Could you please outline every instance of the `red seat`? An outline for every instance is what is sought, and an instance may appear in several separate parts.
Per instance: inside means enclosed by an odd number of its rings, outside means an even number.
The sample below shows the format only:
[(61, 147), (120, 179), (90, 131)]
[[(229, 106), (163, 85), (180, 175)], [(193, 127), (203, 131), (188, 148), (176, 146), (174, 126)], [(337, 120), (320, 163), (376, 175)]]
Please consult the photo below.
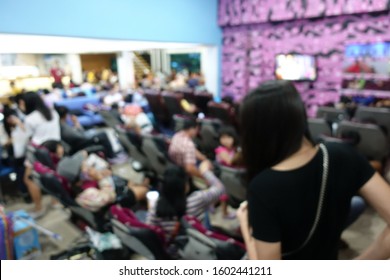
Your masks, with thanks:
[(170, 121), (170, 119), (168, 111), (162, 99), (162, 97), (159, 91), (157, 90), (149, 89), (145, 89), (144, 94), (146, 98), (147, 99), (151, 110), (155, 117), (158, 122), (164, 124), (164, 125), (168, 125)]
[(168, 111), (169, 116), (172, 120), (174, 114), (185, 114), (185, 112), (181, 106), (181, 104), (180, 103), (184, 96), (180, 93), (175, 93), (166, 91), (162, 93), (162, 96), (166, 107)]
[(213, 100), (213, 96), (211, 93), (207, 92), (199, 92), (194, 95), (194, 102), (200, 112), (202, 112), (206, 115), (208, 115), (208, 109), (207, 104), (211, 101)]
[(176, 93), (182, 94), (185, 99), (190, 102), (193, 103), (195, 102), (195, 99), (194, 90), (190, 88), (181, 88), (183, 89), (179, 89), (175, 90), (175, 94)]

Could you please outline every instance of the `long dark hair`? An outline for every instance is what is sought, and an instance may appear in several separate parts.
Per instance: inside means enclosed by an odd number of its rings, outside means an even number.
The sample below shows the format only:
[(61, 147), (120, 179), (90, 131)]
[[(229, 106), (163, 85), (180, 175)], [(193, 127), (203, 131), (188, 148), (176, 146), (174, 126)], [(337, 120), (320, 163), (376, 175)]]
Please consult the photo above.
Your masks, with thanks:
[(186, 184), (188, 180), (187, 176), (183, 168), (176, 166), (167, 168), (164, 174), (164, 178), (159, 198), (157, 202), (156, 209), (156, 213), (157, 217), (171, 219), (175, 217), (180, 218), (185, 214), (186, 210)]
[(4, 105), (3, 112), (4, 118), (3, 125), (4, 123), (4, 128), (8, 136), (11, 137), (11, 133), (12, 129), (11, 127), (12, 127), (8, 120), (8, 118), (12, 116), (16, 116), (17, 118), (17, 114), (15, 110), (13, 109), (8, 105)]
[(44, 147), (51, 153), (56, 154), (58, 145), (62, 145), (60, 141), (56, 140), (48, 140), (46, 141), (40, 145)]
[(39, 111), (44, 117), (47, 121), (53, 120), (52, 119), (52, 114), (50, 110), (44, 103), (44, 102), (40, 96), (35, 92), (27, 92), (22, 97), (25, 103), (26, 111), (26, 115), (28, 115), (34, 111)]
[(290, 81), (266, 81), (247, 95), (240, 107), (241, 140), (243, 156), (249, 180), (253, 179), (254, 176), (265, 169), (274, 166), (300, 149), (304, 135), (311, 143), (312, 141), (308, 129), (306, 113), (304, 105), (295, 87)]

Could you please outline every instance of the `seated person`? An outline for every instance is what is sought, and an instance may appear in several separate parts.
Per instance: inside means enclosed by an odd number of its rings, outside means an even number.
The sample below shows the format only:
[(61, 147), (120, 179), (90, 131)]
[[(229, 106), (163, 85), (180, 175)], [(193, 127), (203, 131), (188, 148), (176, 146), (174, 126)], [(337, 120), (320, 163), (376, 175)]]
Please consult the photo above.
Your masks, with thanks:
[(232, 127), (225, 127), (220, 129), (219, 134), (219, 139), (220, 145), (215, 149), (216, 161), (220, 164), (225, 165), (223, 166), (233, 167), (235, 164), (234, 160), (235, 160), (237, 152), (238, 146), (237, 148), (238, 142), (238, 137), (235, 131)]
[(56, 172), (70, 183), (70, 190), (76, 201), (79, 205), (91, 211), (95, 212), (99, 210), (103, 207), (116, 201), (120, 198), (119, 202), (122, 206), (130, 208), (135, 205), (137, 201), (145, 200), (148, 189), (148, 179), (145, 180), (143, 185), (136, 185), (131, 182), (120, 180), (126, 184), (122, 189), (116, 184), (117, 178), (113, 177), (108, 162), (94, 154), (89, 155), (84, 151), (80, 151), (72, 156), (64, 156), (64, 151), (63, 147), (59, 141), (47, 141), (41, 145), (48, 150), (55, 166)]
[(148, 101), (144, 95), (142, 90), (136, 90), (133, 94), (132, 99), (132, 103), (135, 105), (137, 105), (143, 108), (147, 108), (149, 105)]
[(203, 161), (207, 159), (206, 156), (201, 153), (197, 150), (193, 141), (193, 137), (194, 139), (198, 133), (198, 126), (197, 122), (193, 119), (188, 119), (184, 124), (183, 129), (176, 133), (173, 137), (170, 144), (168, 152), (169, 156), (173, 162), (184, 169), (188, 175), (202, 178), (202, 174), (200, 172), (197, 167), (197, 161)]
[(13, 166), (17, 174), (17, 178), (16, 180), (18, 187), (26, 201), (30, 201), (30, 196), (28, 192), (27, 187), (23, 179), (23, 175), (25, 172), (25, 168), (24, 163), (26, 155), (27, 147), (29, 139), (27, 134), (25, 133), (23, 121), (18, 117), (17, 111), (6, 106), (5, 106), (3, 111), (4, 119), (4, 127), (5, 133), (7, 137), (4, 146), (8, 153), (8, 160), (11, 160)]
[(166, 240), (170, 240), (181, 218), (185, 215), (189, 215), (197, 218), (202, 221), (205, 217), (204, 213), (210, 206), (215, 203), (222, 194), (226, 192), (223, 185), (215, 175), (211, 171), (212, 166), (209, 161), (203, 161), (200, 165), (199, 171), (204, 177), (209, 185), (209, 189), (195, 191), (189, 194), (190, 186), (190, 179), (183, 168), (175, 166), (170, 167), (165, 171), (163, 183), (158, 200), (148, 211), (146, 222), (151, 225), (160, 226), (164, 231)]
[(134, 129), (136, 133), (141, 134), (147, 133), (151, 133), (152, 132), (154, 128), (152, 124), (152, 123), (148, 117), (143, 111), (141, 107), (137, 105), (126, 105), (123, 111), (122, 118), (123, 122), (125, 123), (125, 127), (130, 129)]
[(197, 87), (199, 84), (200, 79), (200, 75), (198, 73), (194, 72), (192, 74), (191, 72), (189, 79), (188, 78), (187, 83), (188, 87), (193, 88)]
[(195, 87), (195, 91), (196, 93), (200, 92), (204, 92), (208, 90), (207, 89), (205, 85), (205, 82), (203, 78), (202, 77), (199, 81), (199, 84)]
[(109, 92), (104, 98), (103, 100), (104, 104), (110, 106), (113, 104), (118, 103), (122, 103), (123, 101), (123, 97), (119, 90), (119, 85), (115, 84), (113, 87)]
[[(232, 127), (222, 127), (219, 132), (219, 139), (220, 145), (215, 149), (216, 161), (220, 164), (229, 167), (233, 167), (235, 164), (236, 157), (238, 153), (237, 152), (238, 137), (235, 131)], [(230, 214), (228, 211), (228, 196), (224, 194), (220, 198), (222, 211), (224, 218), (235, 218), (235, 214), (233, 213)]]
[(115, 157), (114, 151), (107, 135), (105, 132), (96, 133), (95, 135), (89, 136), (86, 134), (83, 128), (75, 115), (71, 115), (70, 120), (74, 126), (68, 125), (68, 114), (69, 110), (64, 106), (60, 106), (56, 108), (60, 118), (61, 137), (63, 141), (64, 141), (71, 146), (71, 152), (73, 153), (77, 151), (93, 145), (102, 145), (104, 148), (104, 152), (107, 158), (111, 159)]

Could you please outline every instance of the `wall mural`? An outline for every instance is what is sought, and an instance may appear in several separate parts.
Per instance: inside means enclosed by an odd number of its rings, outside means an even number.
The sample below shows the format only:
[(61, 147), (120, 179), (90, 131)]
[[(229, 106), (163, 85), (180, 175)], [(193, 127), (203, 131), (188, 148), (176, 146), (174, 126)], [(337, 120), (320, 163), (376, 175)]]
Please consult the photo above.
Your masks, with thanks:
[(263, 23), (273, 21), (283, 21), (310, 18), (334, 16), (383, 11), (390, 9), (390, 0), (220, 0), (219, 7), (219, 24), (222, 26), (234, 26), (246, 24)]
[(322, 19), (301, 20), (290, 22), (257, 24), (238, 27), (224, 27), (222, 64), (223, 76), (223, 82), (222, 95), (233, 95), (238, 100), (242, 99), (250, 88), (254, 88), (262, 81), (275, 78), (274, 72), (275, 68), (275, 56), (280, 53), (297, 53), (315, 55), (317, 64), (317, 80), (311, 83), (307, 82), (297, 83), (298, 88), (300, 88), (308, 105), (309, 115), (314, 113), (317, 105), (338, 100), (339, 96), (338, 91), (341, 86), (343, 57), (346, 45), (354, 43), (364, 43), (386, 41), (390, 41), (390, 24), (389, 15), (385, 14), (375, 15), (366, 14), (362, 15), (353, 15)]

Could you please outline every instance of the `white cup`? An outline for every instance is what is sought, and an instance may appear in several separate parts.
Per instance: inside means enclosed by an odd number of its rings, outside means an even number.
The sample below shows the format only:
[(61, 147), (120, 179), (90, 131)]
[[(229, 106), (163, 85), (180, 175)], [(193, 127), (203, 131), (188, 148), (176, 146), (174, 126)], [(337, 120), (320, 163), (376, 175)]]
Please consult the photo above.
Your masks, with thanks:
[(159, 197), (159, 195), (158, 191), (149, 191), (148, 193), (147, 191), (146, 197), (147, 199), (148, 209), (154, 208), (157, 201)]

